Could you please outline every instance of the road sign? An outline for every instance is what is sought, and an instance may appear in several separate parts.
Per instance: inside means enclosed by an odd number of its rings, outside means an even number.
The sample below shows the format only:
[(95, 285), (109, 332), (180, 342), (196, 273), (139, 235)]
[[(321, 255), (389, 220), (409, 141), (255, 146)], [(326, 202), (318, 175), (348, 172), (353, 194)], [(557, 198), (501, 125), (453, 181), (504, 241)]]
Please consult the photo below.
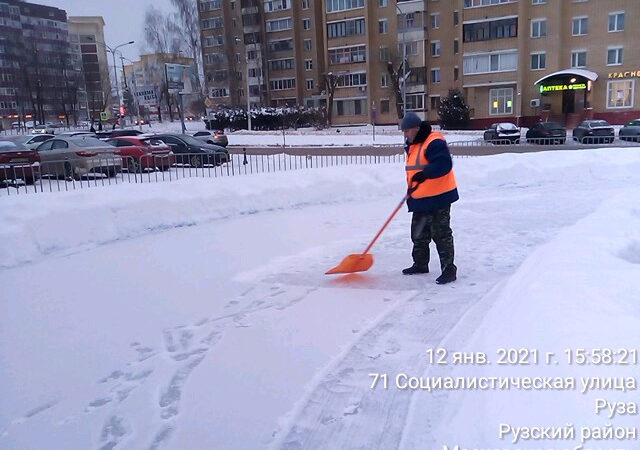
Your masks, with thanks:
[(204, 101), (205, 105), (209, 108), (211, 108), (213, 106), (214, 102), (208, 97), (206, 97)]
[(109, 119), (109, 112), (107, 111), (101, 111), (100, 114), (100, 119), (104, 121)]

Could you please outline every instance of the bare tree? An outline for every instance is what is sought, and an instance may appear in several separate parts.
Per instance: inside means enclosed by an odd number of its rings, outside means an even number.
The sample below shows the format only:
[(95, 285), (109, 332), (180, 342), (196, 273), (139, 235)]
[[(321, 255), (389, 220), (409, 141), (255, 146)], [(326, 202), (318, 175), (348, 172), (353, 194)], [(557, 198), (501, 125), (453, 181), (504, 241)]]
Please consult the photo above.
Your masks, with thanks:
[(404, 72), (404, 65), (403, 60), (396, 64), (392, 61), (387, 61), (387, 71), (390, 76), (393, 90), (396, 100), (396, 111), (398, 119), (402, 119), (404, 107), (403, 102), (403, 98), (401, 90), (401, 82), (406, 82), (406, 80), (403, 80)]
[(165, 16), (157, 9), (153, 6), (149, 6), (145, 11), (144, 28), (145, 41), (150, 48), (156, 53), (171, 53), (178, 54), (182, 49), (182, 39), (180, 35), (180, 31), (178, 26), (169, 15)]
[(200, 28), (198, 18), (197, 0), (170, 0), (178, 12), (179, 20), (179, 29), (180, 33), (185, 43), (186, 53), (194, 59), (197, 91), (202, 98), (202, 86), (200, 70), (201, 66), (200, 62), (201, 54)]
[(332, 123), (333, 105), (333, 100), (336, 88), (340, 79), (340, 75), (337, 75), (331, 72), (325, 73), (325, 78), (324, 80), (328, 96), (327, 115), (327, 123), (330, 127)]

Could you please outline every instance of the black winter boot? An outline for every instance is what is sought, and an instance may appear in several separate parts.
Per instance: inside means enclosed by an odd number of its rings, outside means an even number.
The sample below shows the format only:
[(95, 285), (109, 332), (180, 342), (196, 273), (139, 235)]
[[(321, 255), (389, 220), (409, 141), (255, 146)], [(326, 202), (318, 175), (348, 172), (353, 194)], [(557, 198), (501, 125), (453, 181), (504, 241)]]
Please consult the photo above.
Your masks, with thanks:
[(411, 267), (403, 269), (402, 273), (406, 275), (420, 274), (424, 274), (429, 273), (429, 271), (428, 266), (421, 266), (414, 263)]
[(457, 279), (457, 266), (453, 265), (448, 266), (444, 269), (442, 273), (436, 280), (436, 284), (444, 284), (452, 282)]

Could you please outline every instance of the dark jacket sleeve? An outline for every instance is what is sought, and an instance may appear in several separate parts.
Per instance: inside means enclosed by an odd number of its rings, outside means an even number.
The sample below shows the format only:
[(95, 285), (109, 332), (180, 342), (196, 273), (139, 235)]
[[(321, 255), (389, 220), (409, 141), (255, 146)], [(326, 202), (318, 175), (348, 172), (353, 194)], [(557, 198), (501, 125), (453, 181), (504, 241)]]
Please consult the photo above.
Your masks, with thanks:
[(449, 173), (452, 168), (452, 159), (447, 145), (445, 141), (441, 139), (436, 139), (430, 143), (425, 151), (425, 156), (429, 162), (428, 166), (423, 171), (428, 179), (438, 178)]

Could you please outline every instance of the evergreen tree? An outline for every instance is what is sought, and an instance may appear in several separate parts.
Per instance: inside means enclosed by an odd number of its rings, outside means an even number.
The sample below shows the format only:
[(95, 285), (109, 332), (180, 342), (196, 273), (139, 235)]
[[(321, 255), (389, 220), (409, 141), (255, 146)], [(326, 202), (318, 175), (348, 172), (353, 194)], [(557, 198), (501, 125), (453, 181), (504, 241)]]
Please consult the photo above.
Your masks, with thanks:
[(468, 107), (460, 90), (456, 89), (449, 89), (448, 96), (441, 100), (438, 112), (443, 130), (444, 129), (455, 129), (466, 128), (470, 122), (470, 112)]

